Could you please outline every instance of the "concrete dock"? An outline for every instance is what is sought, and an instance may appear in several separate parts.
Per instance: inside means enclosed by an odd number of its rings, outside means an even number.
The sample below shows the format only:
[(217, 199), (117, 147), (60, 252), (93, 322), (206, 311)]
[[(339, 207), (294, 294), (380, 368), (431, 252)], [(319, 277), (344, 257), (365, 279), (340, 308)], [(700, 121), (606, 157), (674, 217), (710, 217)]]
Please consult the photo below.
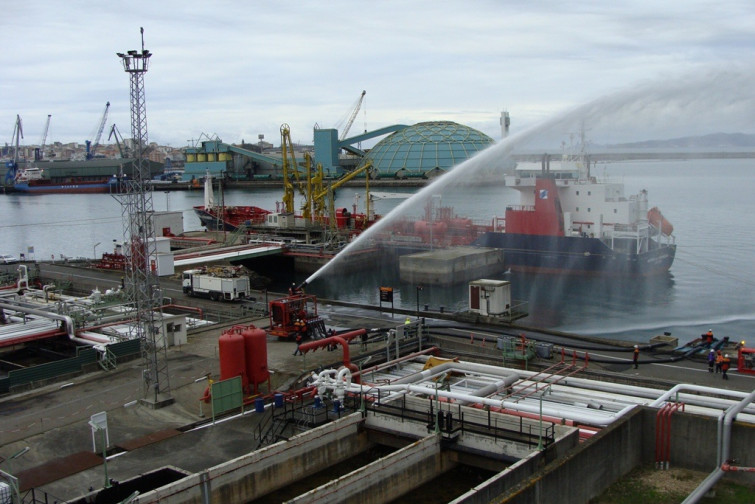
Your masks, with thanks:
[[(471, 433), (459, 442), (451, 431), (434, 434), (423, 421), (413, 423), (372, 410), (366, 414), (327, 410), (328, 422), (259, 449), (254, 429), (271, 414), (270, 398), (265, 413), (256, 412), (253, 405), (231, 417), (212, 420), (206, 405), (198, 401), (207, 386), (206, 376), (219, 376), (218, 338), (225, 327), (219, 324), (191, 332), (188, 343), (168, 350), (171, 391), (175, 401), (165, 408), (153, 409), (138, 402), (143, 396), (142, 359), (131, 360), (110, 371), (96, 371), (0, 398), (0, 455), (7, 459), (29, 446), (28, 452), (0, 466), (3, 470), (19, 477), (21, 489), (62, 502), (90, 502), (83, 496), (96, 494), (108, 483), (111, 499), (99, 502), (119, 502), (130, 496), (117, 493), (123, 483), (148, 474), (163, 486), (159, 491), (141, 491), (133, 502), (386, 502), (462, 463), (487, 475), (486, 484), (455, 495), (456, 502), (584, 502), (586, 496), (654, 456), (656, 410), (642, 406), (588, 442), (580, 443), (575, 429), (557, 426), (547, 450), (507, 452), (517, 446), (515, 440), (500, 444), (507, 460), (486, 457), (474, 446)], [(633, 368), (629, 351), (591, 350), (594, 361), (574, 376), (594, 381), (668, 389), (680, 382), (747, 393), (755, 389), (755, 376), (731, 372), (728, 382), (708, 370), (702, 359), (657, 363), (644, 353), (638, 370)], [(341, 352), (318, 351), (293, 357), (294, 343), (267, 338), (268, 365), (271, 372), (271, 392), (297, 388), (313, 370), (341, 366)], [(715, 443), (698, 443), (699, 439), (715, 439), (716, 419), (679, 413), (675, 420), (671, 464), (701, 464), (715, 460)], [(460, 356), (471, 362), (502, 363), (495, 337), (511, 327), (479, 326), (477, 330), (461, 327), (462, 338), (431, 332), (427, 344), (438, 345), (446, 357)], [(405, 315), (320, 302), (320, 312), (328, 326), (339, 330), (361, 327), (388, 330), (403, 326)], [(107, 412), (109, 442), (105, 464), (88, 422), (93, 414)], [(376, 337), (363, 345), (358, 341), (351, 345), (351, 362), (387, 352), (385, 339)], [(391, 447), (360, 467), (335, 470), (337, 464), (378, 446)], [(737, 443), (745, 447), (755, 445), (751, 428), (734, 426)], [(565, 482), (582, 480), (581, 489), (566, 497), (558, 494)], [(566, 337), (556, 340), (566, 348), (594, 342)], [(268, 319), (240, 318), (233, 323), (265, 327)], [(553, 365), (553, 359), (528, 362), (533, 370)], [(584, 471), (586, 460), (605, 462), (589, 474)], [(752, 456), (738, 453), (738, 464), (754, 466)], [(449, 324), (446, 320), (433, 320), (434, 313), (426, 313), (428, 326)], [(514, 329), (536, 339), (538, 335), (521, 327)], [(524, 419), (536, 432), (538, 421)], [(505, 493), (517, 488), (517, 497)], [(319, 473), (319, 480), (307, 479)]]

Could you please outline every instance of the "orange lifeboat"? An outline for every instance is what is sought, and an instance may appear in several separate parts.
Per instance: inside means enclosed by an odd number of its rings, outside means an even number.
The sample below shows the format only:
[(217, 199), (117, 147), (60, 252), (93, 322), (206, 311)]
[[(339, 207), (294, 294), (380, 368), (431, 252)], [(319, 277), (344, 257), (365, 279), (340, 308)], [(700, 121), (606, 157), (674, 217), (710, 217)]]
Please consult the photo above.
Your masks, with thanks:
[(673, 232), (673, 225), (667, 220), (663, 216), (661, 212), (657, 207), (652, 207), (648, 212), (647, 216), (650, 223), (657, 228), (660, 228), (663, 233), (670, 236)]

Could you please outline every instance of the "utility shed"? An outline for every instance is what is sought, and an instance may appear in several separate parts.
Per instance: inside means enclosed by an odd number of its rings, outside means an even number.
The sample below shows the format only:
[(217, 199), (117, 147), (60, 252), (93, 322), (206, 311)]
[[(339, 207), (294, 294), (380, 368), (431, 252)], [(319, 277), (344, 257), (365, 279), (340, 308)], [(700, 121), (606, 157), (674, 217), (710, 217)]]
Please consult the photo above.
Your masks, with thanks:
[(509, 281), (503, 280), (481, 279), (469, 282), (469, 311), (475, 313), (487, 316), (501, 316), (510, 314), (511, 306), (511, 286)]

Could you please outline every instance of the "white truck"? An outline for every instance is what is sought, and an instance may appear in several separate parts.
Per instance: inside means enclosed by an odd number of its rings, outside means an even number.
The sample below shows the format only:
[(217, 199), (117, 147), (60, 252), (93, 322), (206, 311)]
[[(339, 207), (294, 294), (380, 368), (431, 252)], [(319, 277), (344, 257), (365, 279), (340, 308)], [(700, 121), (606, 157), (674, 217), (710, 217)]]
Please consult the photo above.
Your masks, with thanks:
[(204, 269), (184, 270), (182, 284), (184, 293), (190, 296), (197, 296), (208, 297), (214, 301), (222, 300), (225, 301), (232, 301), (248, 297), (250, 290), (250, 280), (248, 276), (240, 275), (233, 272), (222, 272), (220, 273), (208, 271)]

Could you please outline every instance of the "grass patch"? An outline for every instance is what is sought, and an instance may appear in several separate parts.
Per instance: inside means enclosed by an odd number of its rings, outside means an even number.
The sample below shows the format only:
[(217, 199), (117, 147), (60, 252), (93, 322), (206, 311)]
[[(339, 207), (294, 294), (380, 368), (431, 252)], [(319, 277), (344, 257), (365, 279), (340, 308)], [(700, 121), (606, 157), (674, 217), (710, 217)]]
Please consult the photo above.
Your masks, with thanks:
[[(590, 504), (672, 504), (679, 504), (707, 477), (708, 473), (683, 469), (658, 470), (652, 465), (644, 465), (636, 468), (625, 477), (613, 484), (599, 497), (590, 501)], [(714, 487), (715, 497), (702, 498), (699, 503), (706, 504), (752, 504), (755, 500), (755, 487), (751, 487), (726, 481), (719, 481)]]

